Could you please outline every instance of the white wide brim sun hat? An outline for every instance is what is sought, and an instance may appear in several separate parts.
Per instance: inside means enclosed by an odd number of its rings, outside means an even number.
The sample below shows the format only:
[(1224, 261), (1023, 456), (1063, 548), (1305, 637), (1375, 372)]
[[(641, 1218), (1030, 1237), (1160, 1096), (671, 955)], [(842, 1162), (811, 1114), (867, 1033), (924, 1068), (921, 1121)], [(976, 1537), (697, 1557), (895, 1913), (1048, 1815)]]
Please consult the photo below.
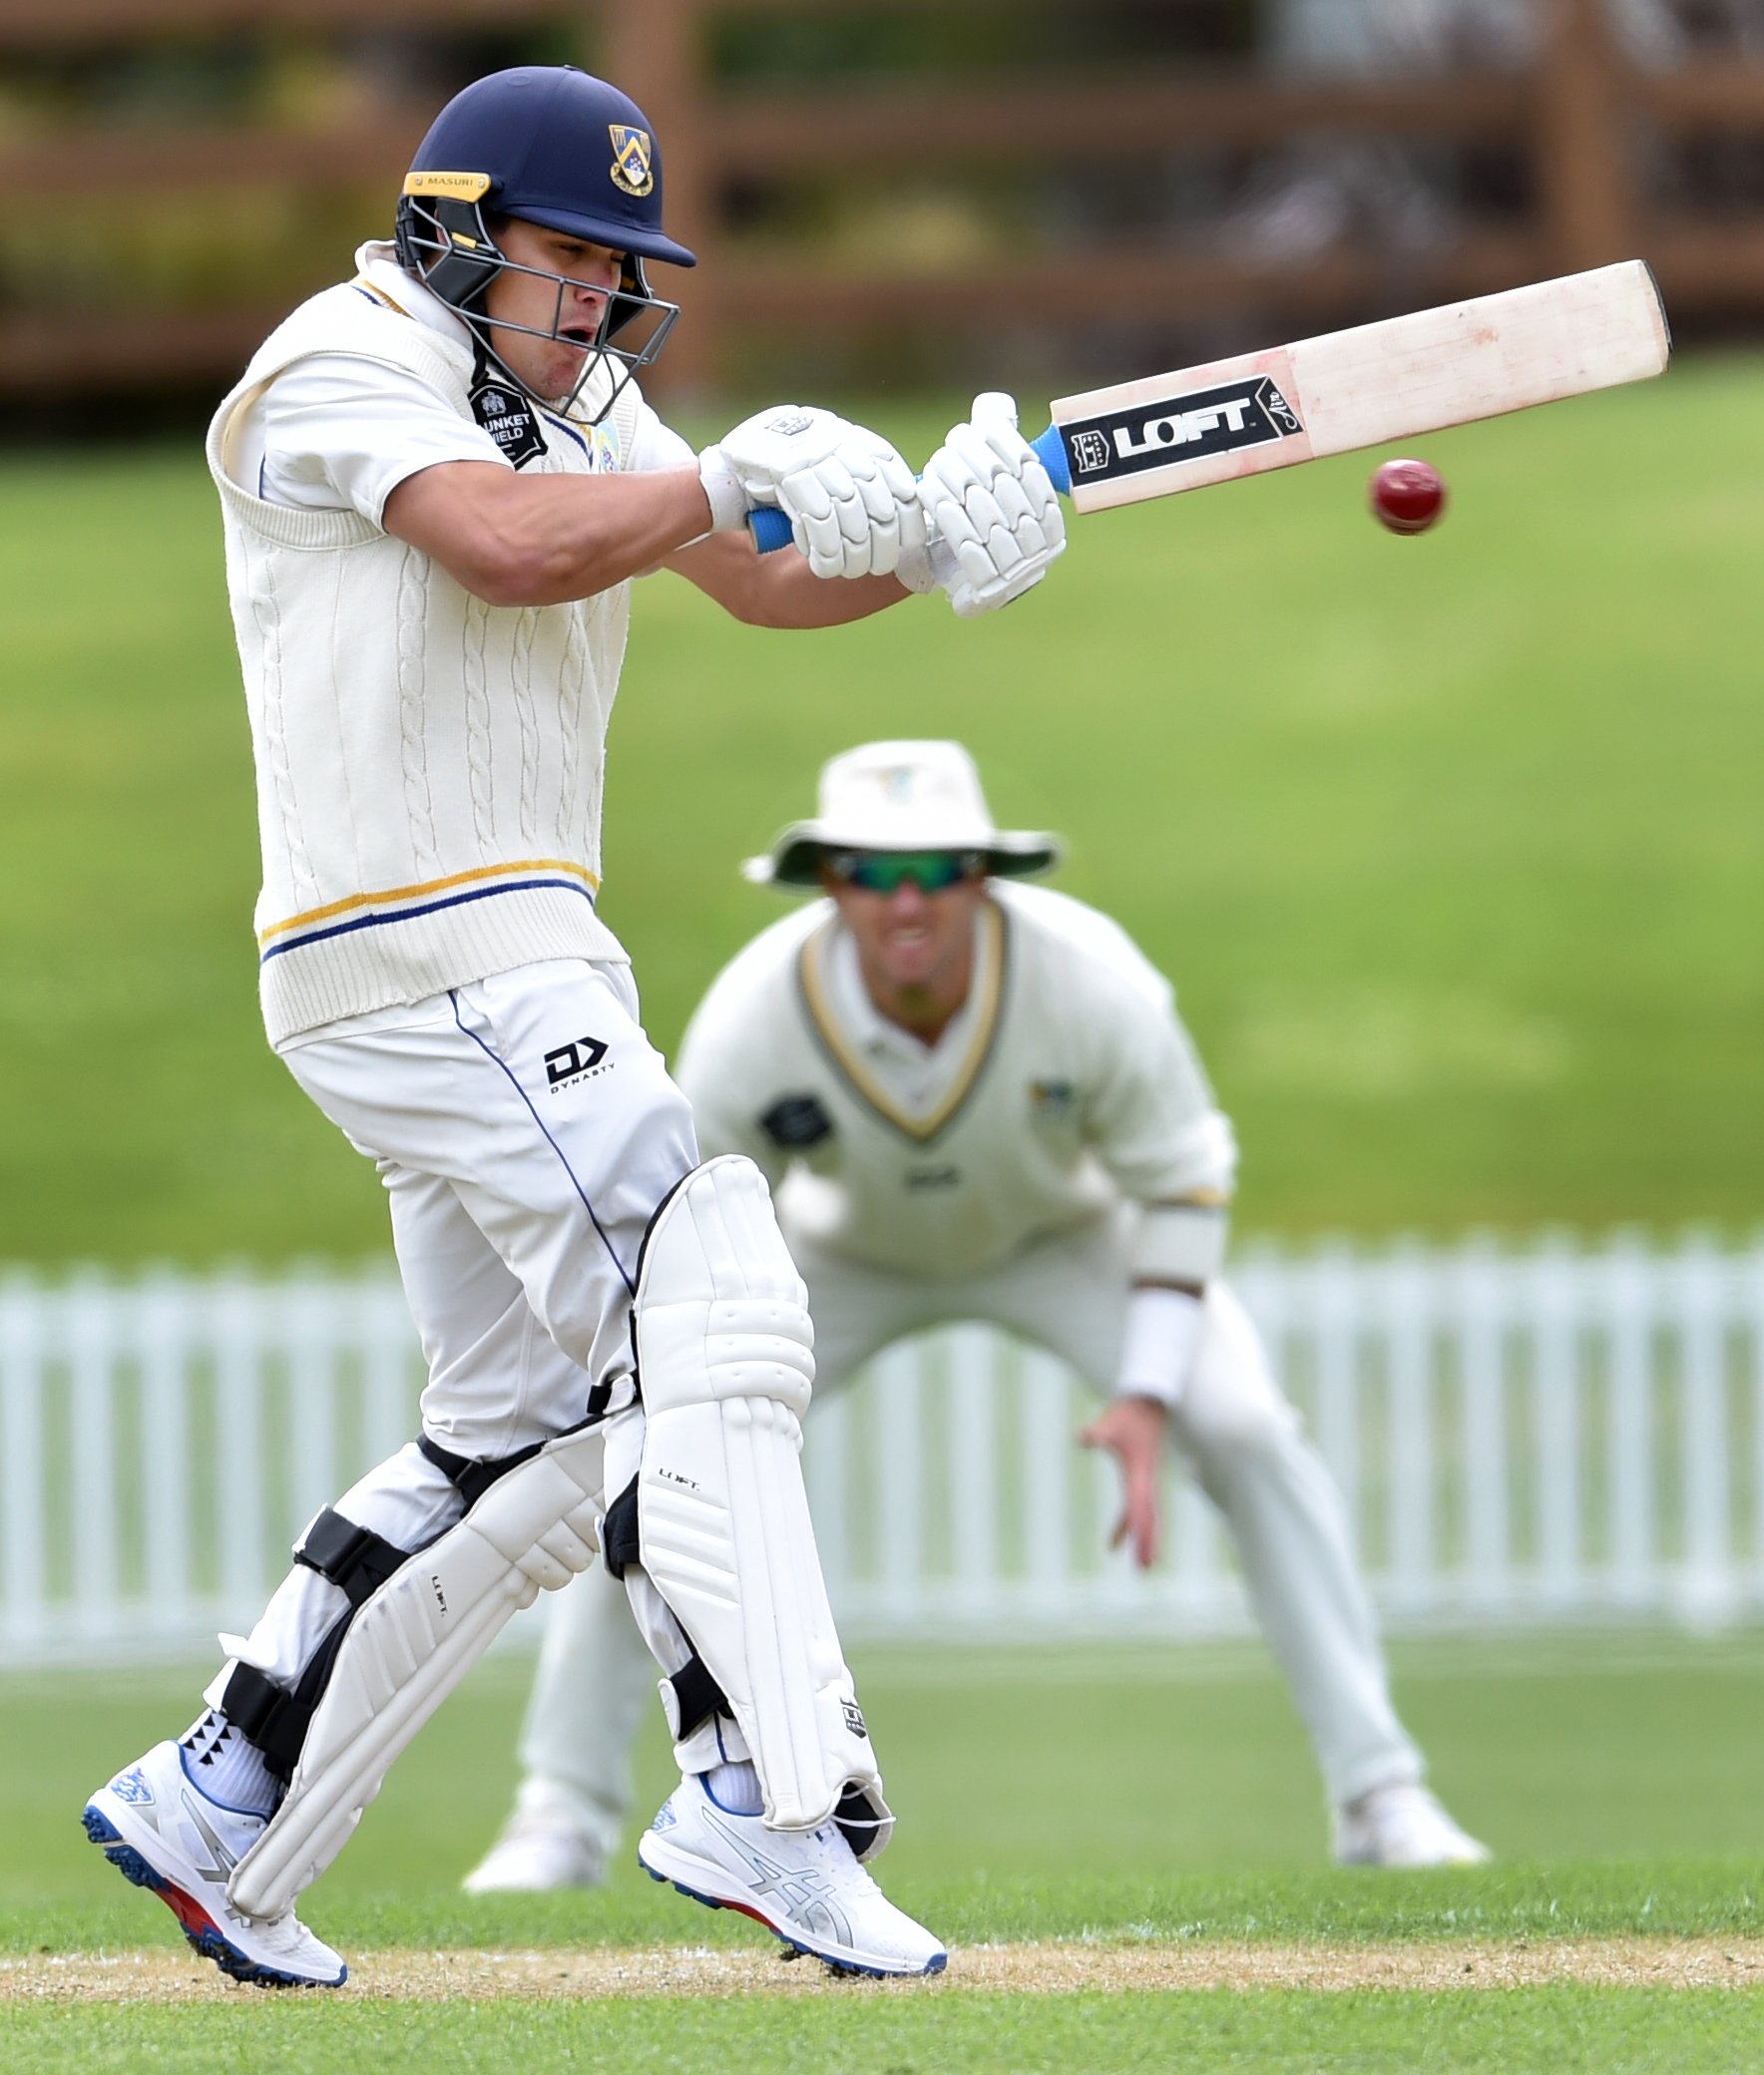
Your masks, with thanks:
[(830, 760), (820, 772), (817, 816), (785, 826), (766, 853), (746, 860), (741, 869), (750, 882), (817, 887), (823, 855), (836, 851), (962, 851), (982, 855), (991, 876), (1026, 876), (1050, 869), (1063, 855), (1059, 838), (1045, 832), (999, 830), (993, 823), (973, 759), (962, 745), (950, 741), (908, 740), (867, 743)]

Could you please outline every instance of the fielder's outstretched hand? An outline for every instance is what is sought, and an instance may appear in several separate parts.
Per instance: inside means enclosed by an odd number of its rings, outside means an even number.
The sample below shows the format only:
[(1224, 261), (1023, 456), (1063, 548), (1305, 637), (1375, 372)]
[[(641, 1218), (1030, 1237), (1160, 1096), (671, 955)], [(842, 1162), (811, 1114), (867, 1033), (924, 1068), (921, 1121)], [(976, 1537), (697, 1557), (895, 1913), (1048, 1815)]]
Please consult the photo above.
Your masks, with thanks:
[(1111, 1549), (1128, 1542), (1137, 1566), (1148, 1569), (1155, 1561), (1162, 1541), (1158, 1475), (1166, 1443), (1167, 1411), (1158, 1400), (1137, 1396), (1116, 1397), (1078, 1438), (1084, 1447), (1109, 1449), (1120, 1464), (1123, 1488), (1122, 1509), (1110, 1536)]
[(1019, 431), (1016, 401), (1006, 393), (988, 392), (975, 399), (970, 420), (956, 426), (927, 464), (919, 487), (932, 535), (920, 554), (903, 553), (896, 575), (910, 590), (944, 589), (958, 617), (973, 617), (1009, 604), (1039, 582), (1067, 544), (1060, 501), (1041, 461)]
[(816, 407), (781, 404), (748, 418), (699, 455), (699, 467), (716, 532), (742, 528), (751, 507), (774, 505), (790, 520), (795, 544), (817, 577), (853, 579), (894, 574), (903, 556), (923, 558), (927, 526), (917, 484), (905, 459), (882, 436)]

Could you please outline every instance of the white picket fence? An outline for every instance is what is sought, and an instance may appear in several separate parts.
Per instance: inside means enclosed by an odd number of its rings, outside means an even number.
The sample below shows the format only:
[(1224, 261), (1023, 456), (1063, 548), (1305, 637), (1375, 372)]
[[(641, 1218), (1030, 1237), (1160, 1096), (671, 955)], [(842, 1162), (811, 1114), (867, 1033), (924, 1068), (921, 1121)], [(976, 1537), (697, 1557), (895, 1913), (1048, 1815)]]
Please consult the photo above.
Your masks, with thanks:
[[(1615, 1242), (1249, 1251), (1232, 1276), (1268, 1338), (1280, 1373), (1346, 1493), (1369, 1577), (1387, 1623), (1407, 1630), (1630, 1619), (1717, 1625), (1764, 1615), (1764, 1242), (1737, 1249), (1694, 1238), (1666, 1248)], [(84, 1661), (185, 1650), (253, 1617), (309, 1514), (414, 1432), (420, 1362), (397, 1281), (380, 1268), (356, 1274), (0, 1276), (0, 1664)], [(1102, 1549), (1117, 1494), (1111, 1465), (1071, 1446), (1091, 1400), (1060, 1364), (978, 1327), (954, 1327), (892, 1352), (812, 1415), (805, 1459), (831, 1590), (848, 1632), (954, 1638), (1231, 1632), (1248, 1625), (1242, 1594), (1211, 1507), (1173, 1467), (1168, 1557), (1147, 1576)]]

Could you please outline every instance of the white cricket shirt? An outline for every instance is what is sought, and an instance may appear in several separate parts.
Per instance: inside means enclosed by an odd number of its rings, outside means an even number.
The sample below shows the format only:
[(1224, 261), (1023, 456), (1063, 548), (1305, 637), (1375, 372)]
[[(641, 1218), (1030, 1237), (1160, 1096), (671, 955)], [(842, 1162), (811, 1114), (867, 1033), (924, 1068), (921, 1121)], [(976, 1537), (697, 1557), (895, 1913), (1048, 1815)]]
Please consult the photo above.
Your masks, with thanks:
[(256, 912), (261, 1004), (272, 1044), (334, 1021), (416, 1001), (498, 972), (562, 957), (624, 961), (623, 947), (596, 914), (606, 727), (617, 690), (629, 617), (629, 583), (545, 608), (492, 607), (380, 523), (389, 492), (419, 469), (462, 458), (543, 474), (590, 475), (691, 461), (629, 383), (597, 425), (591, 407), (612, 392), (611, 370), (597, 366), (584, 403), (571, 417), (535, 405), (481, 368), (465, 326), (378, 246), (366, 246), (357, 277), (303, 303), (266, 340), (212, 421), (207, 455), (221, 498), (228, 583), (256, 761), (263, 881)]
[(962, 1011), (931, 1047), (883, 1020), (864, 991), (853, 947), (829, 901), (814, 902), (765, 930), (718, 975), (689, 1025), (674, 1069), (693, 1105), (702, 1152), (746, 1152), (772, 1180), (786, 1233), (878, 1268), (940, 1280), (969, 1277), (1004, 1261), (1029, 1242), (1090, 1221), (1119, 1199), (1178, 1209), (1189, 1236), (1172, 1243), (1167, 1230), (1147, 1268), (1200, 1282), (1216, 1269), (1236, 1151), (1166, 984), (1114, 922), (1077, 901), (1047, 890), (996, 881), (980, 914), (974, 986)]

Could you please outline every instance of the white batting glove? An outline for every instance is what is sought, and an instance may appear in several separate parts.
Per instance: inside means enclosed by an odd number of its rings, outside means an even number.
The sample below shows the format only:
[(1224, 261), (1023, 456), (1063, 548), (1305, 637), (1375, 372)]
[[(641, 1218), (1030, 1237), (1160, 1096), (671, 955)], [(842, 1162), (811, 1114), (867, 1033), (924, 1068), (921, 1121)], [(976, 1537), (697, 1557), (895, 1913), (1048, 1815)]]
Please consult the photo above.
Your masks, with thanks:
[(970, 420), (955, 427), (927, 465), (919, 487), (933, 535), (922, 555), (903, 554), (896, 573), (909, 590), (945, 590), (958, 617), (973, 617), (1008, 604), (1038, 583), (1066, 546), (1065, 525), (1058, 496), (1039, 458), (1019, 433), (1017, 407), (1010, 395), (992, 391), (975, 398)]
[(880, 435), (815, 407), (784, 404), (745, 420), (699, 456), (700, 474), (710, 506), (714, 531), (728, 531), (743, 525), (750, 507), (774, 504), (790, 520), (795, 544), (818, 578), (853, 578), (894, 573), (903, 554), (923, 555), (927, 524), (913, 473), (901, 455)]

